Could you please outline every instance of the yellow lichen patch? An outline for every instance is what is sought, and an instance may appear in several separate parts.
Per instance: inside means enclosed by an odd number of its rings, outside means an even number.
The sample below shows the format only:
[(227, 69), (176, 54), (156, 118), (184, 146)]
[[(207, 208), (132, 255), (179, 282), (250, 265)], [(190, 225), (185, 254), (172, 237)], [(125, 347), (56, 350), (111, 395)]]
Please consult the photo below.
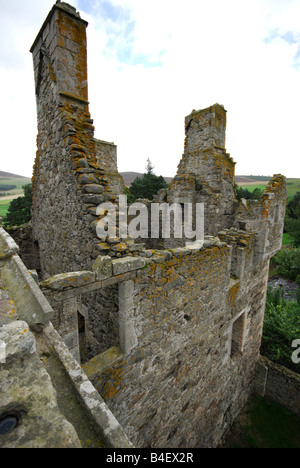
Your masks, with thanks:
[(122, 385), (122, 381), (123, 373), (122, 368), (111, 368), (106, 371), (105, 382), (100, 393), (103, 399), (106, 400), (114, 399), (122, 389), (122, 388), (126, 388)]
[(229, 293), (229, 302), (232, 307), (235, 303), (240, 290), (240, 281), (232, 278), (231, 281)]

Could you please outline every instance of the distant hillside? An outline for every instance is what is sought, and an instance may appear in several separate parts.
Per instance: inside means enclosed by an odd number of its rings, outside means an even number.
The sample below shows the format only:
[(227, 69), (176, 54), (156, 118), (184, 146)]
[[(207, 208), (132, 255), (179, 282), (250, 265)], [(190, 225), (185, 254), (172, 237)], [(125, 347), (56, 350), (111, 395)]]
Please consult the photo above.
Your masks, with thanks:
[(250, 185), (263, 184), (265, 181), (266, 183), (273, 177), (269, 176), (247, 176), (239, 175), (235, 177), (235, 180), (236, 184), (241, 185)]
[(2, 171), (0, 171), (0, 178), (17, 179), (29, 179), (26, 177), (22, 176), (6, 172)]
[[(236, 175), (235, 180), (238, 185), (252, 185), (261, 184), (265, 181), (269, 181), (272, 177), (254, 176), (237, 176)], [(143, 175), (142, 173), (134, 172), (122, 172), (120, 173), (123, 178), (125, 185), (125, 186), (130, 187), (134, 180), (138, 177), (142, 177)], [(164, 178), (167, 184), (168, 184), (172, 181), (172, 177), (165, 177), (164, 175)]]
[[(143, 173), (131, 172), (122, 172), (119, 174), (123, 177), (124, 183), (126, 187), (130, 187), (134, 180), (138, 177), (142, 177), (143, 175)], [(168, 177), (164, 177), (165, 180), (168, 185), (172, 180), (172, 178)]]

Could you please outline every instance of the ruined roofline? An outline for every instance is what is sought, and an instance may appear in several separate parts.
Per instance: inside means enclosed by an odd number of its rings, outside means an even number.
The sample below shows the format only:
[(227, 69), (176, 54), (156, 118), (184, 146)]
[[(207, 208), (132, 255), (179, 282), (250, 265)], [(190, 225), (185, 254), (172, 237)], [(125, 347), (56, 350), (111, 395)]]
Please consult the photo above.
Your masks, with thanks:
[(31, 53), (33, 53), (35, 47), (38, 41), (42, 35), (47, 25), (51, 20), (56, 10), (59, 10), (77, 20), (78, 21), (82, 22), (85, 26), (88, 26), (88, 22), (80, 17), (80, 13), (76, 11), (76, 9), (72, 6), (67, 3), (62, 3), (58, 0), (57, 2), (52, 8), (42, 26), (30, 50)]

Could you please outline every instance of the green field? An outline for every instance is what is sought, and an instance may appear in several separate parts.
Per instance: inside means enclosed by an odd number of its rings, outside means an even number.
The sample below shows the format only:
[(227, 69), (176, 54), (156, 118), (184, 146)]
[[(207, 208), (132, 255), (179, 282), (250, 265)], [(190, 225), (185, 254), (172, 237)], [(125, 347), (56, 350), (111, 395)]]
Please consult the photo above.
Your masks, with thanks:
[(1, 197), (0, 199), (0, 217), (2, 217), (3, 218), (6, 214), (7, 213), (10, 202), (11, 201), (1, 201)]
[[(293, 198), (296, 194), (298, 192), (300, 192), (300, 179), (287, 179), (287, 184), (288, 198), (289, 200)], [(257, 188), (264, 190), (267, 186), (267, 182), (261, 182), (263, 183), (258, 183), (253, 185), (247, 184), (248, 185), (241, 184), (237, 184), (244, 189), (248, 189), (251, 193), (252, 192)]]
[[(15, 185), (17, 188), (7, 191), (0, 190), (0, 193), (5, 196), (0, 196), (0, 217), (5, 217), (7, 213), (11, 200), (17, 196), (23, 196), (23, 191), (22, 187), (27, 184), (31, 183), (31, 179), (27, 178), (23, 178), (17, 177), (16, 178), (0, 177), (0, 185)], [(11, 197), (11, 199), (6, 199), (7, 197)]]
[[(22, 186), (31, 183), (31, 179), (27, 178), (10, 178), (0, 177), (0, 185), (14, 185), (17, 187), (14, 189), (10, 190), (6, 192), (7, 191), (0, 190), (0, 192), (6, 196), (22, 195), (23, 193)], [(1, 200), (2, 196), (1, 198), (0, 196), (0, 202)]]

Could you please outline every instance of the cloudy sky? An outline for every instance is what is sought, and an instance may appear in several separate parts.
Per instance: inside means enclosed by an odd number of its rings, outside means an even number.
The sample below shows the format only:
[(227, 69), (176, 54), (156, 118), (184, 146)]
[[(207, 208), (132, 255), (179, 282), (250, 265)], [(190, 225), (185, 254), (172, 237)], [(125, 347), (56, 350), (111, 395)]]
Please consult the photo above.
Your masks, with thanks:
[[(227, 111), (227, 135), (226, 148), (237, 163), (236, 174), (272, 175), (279, 172), (289, 177), (300, 177), (300, 48), (300, 0), (69, 0), (89, 23), (88, 32), (88, 58), (90, 111), (96, 127), (95, 137), (118, 144), (119, 171), (143, 171), (148, 157), (152, 162), (158, 175), (174, 176), (183, 152), (184, 140), (184, 118), (194, 109), (201, 109), (216, 103), (223, 104)], [(0, 170), (31, 177), (36, 148), (37, 127), (32, 64), (29, 49), (55, 0), (0, 0), (1, 26), (0, 32), (1, 136)]]

